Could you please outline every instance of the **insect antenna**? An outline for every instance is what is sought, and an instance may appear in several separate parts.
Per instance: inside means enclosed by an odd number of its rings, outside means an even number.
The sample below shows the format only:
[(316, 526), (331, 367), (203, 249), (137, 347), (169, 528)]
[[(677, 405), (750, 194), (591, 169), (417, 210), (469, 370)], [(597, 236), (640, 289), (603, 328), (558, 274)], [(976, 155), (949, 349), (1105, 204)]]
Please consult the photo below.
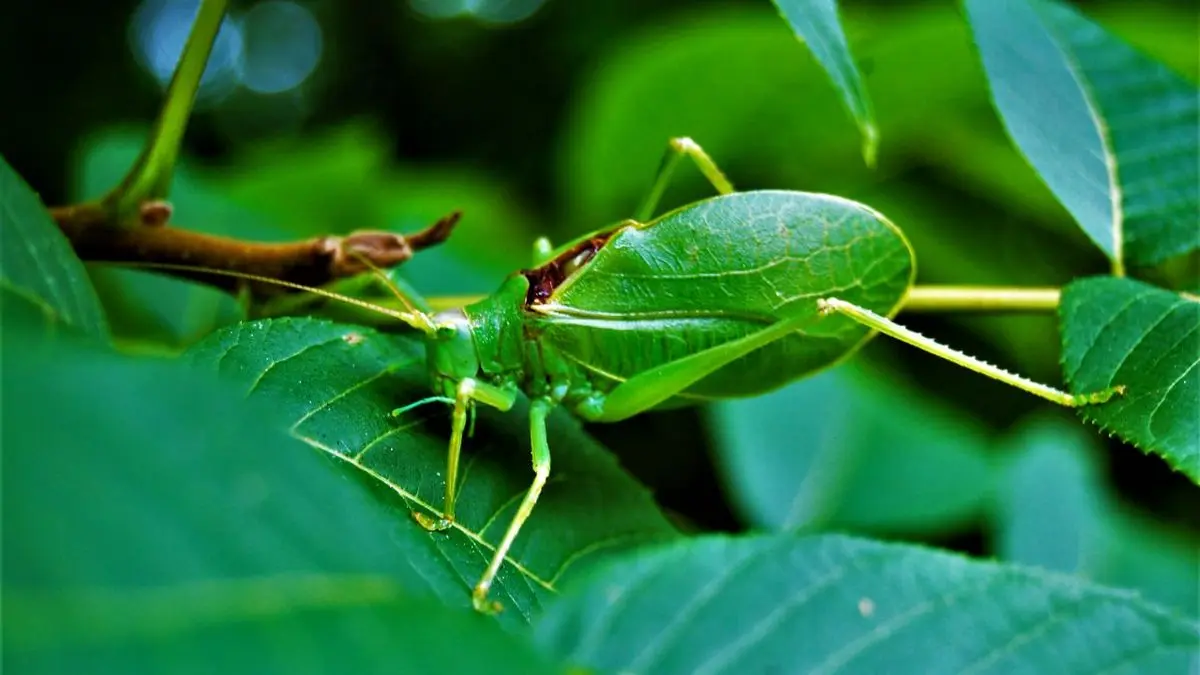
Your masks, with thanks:
[(406, 298), (402, 298), (405, 306), (411, 312), (402, 312), (339, 293), (292, 282), (254, 274), (171, 263), (145, 262), (113, 262), (97, 261), (96, 264), (135, 268), (159, 269), (229, 277), (302, 291), (358, 307), (394, 318), (417, 330), (430, 334), (434, 331), (433, 323), (426, 314), (413, 306)]
[(417, 307), (396, 285), (384, 272), (364, 255), (358, 252), (350, 252), (352, 256), (368, 269), (404, 306), (412, 315), (421, 317), (427, 326), (421, 330), (427, 333), (431, 333), (435, 330), (433, 323), (426, 314)]

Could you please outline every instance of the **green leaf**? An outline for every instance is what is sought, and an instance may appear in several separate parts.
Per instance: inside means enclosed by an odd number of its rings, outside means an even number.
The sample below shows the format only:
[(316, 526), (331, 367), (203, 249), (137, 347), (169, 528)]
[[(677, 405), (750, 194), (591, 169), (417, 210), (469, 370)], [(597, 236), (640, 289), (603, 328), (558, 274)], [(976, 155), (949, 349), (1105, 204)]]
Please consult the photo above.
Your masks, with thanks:
[(1126, 278), (1096, 277), (1078, 280), (1064, 288), (1060, 309), (1064, 374), (1072, 392), (1081, 394), (1123, 385), (1128, 391), (1104, 404), (1079, 408), (1083, 418), (1139, 447), (1164, 457), (1170, 465), (1200, 483), (1200, 363), (1200, 300)]
[(995, 492), (994, 552), (1004, 560), (1069, 573), (1108, 585), (1136, 590), (1153, 601), (1174, 608), (1195, 619), (1200, 617), (1196, 588), (1200, 588), (1200, 542), (1127, 510), (1104, 484), (1095, 435), (1061, 417), (1038, 417), (1021, 424), (1005, 443), (1007, 461), (1001, 469)]
[(108, 328), (96, 294), (87, 277), (84, 267), (36, 194), (4, 159), (0, 156), (0, 284), (8, 291), (39, 307), (47, 316), (67, 324), (87, 334), (107, 340)]
[(1053, 0), (966, 0), (966, 8), (996, 104), (1009, 134), (1078, 223), (1116, 263), (1148, 267), (1200, 247), (1200, 121), (1200, 95), (1194, 83), (1140, 53), (1064, 3)]
[[(422, 345), (412, 337), (389, 335), (364, 328), (311, 319), (275, 319), (242, 324), (221, 331), (191, 349), (190, 359), (202, 369), (216, 370), (292, 422), (292, 435), (331, 457), (394, 512), (397, 523), (389, 536), (401, 545), (395, 556), (427, 582), (448, 605), (470, 607), (469, 591), (480, 576), (532, 478), (526, 401), (505, 414), (480, 409), (474, 437), (465, 441), (454, 528), (444, 533), (427, 533), (409, 515), (412, 509), (441, 512), (450, 412), (443, 403), (415, 409), (398, 420), (388, 417), (391, 410), (432, 395)], [(530, 620), (562, 577), (623, 547), (676, 536), (646, 490), (631, 480), (605, 450), (589, 439), (567, 414), (559, 412), (551, 417), (550, 445), (554, 460), (551, 478), (535, 510), (508, 554), (512, 564), (503, 565), (491, 595), (506, 607), (500, 618), (512, 624)]]
[(852, 56), (838, 16), (836, 0), (772, 0), (800, 40), (806, 43), (818, 61), (841, 92), (846, 106), (854, 117), (863, 136), (863, 155), (867, 165), (874, 166), (878, 144), (878, 133), (868, 93)]
[(869, 372), (857, 364), (845, 364), (762, 397), (718, 403), (713, 410), (719, 457), (733, 500), (748, 523), (754, 527), (780, 530), (797, 528), (834, 529), (894, 533), (946, 529), (973, 519), (984, 505), (990, 479), (985, 436), (968, 419), (940, 407), (904, 387), (887, 382), (885, 374)]
[(321, 455), (286, 435), (274, 412), (173, 361), (131, 359), (75, 341), (47, 339), (37, 324), (13, 318), (6, 305), (4, 344), (3, 598), (3, 646), (5, 671), (28, 673), (321, 673), (557, 672), (524, 639), (471, 612), (453, 610), (424, 597), (438, 580), (423, 578), (398, 552), (394, 516), (338, 475)]
[(811, 537), (776, 535), (739, 538), (709, 536), (640, 552), (611, 565), (585, 583), (568, 589), (534, 628), (539, 641), (572, 661), (603, 669), (661, 675), (758, 672), (815, 674), (839, 672), (966, 673), (1181, 673), (1200, 664), (1200, 626), (1131, 595), (1065, 577), (983, 562), (912, 546), (882, 543), (831, 535)]

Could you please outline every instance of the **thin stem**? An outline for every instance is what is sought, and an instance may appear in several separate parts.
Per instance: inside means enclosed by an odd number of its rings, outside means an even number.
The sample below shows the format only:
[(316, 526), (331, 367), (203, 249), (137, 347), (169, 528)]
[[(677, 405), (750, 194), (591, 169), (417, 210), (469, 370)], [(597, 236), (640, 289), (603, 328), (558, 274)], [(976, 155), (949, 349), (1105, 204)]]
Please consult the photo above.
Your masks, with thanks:
[(972, 287), (968, 286), (919, 286), (911, 288), (902, 308), (904, 312), (956, 312), (969, 311), (992, 312), (1054, 312), (1058, 306), (1062, 292), (1057, 288)]
[(118, 222), (126, 223), (145, 201), (165, 198), (168, 193), (177, 156), (198, 89), (216, 38), (228, 6), (228, 0), (202, 0), (194, 24), (166, 93), (165, 101), (142, 153), (121, 183), (104, 200), (108, 208), (115, 209)]
[[(389, 268), (406, 262), (418, 251), (437, 245), (450, 236), (459, 218), (456, 211), (423, 230), (409, 235), (365, 230), (341, 236), (323, 236), (295, 242), (252, 242), (165, 226), (140, 225), (133, 227), (120, 227), (109, 220), (110, 213), (99, 205), (91, 203), (51, 208), (50, 213), (84, 262), (110, 263), (158, 270), (177, 277), (205, 283), (234, 294), (244, 286), (238, 275), (261, 277), (307, 287), (323, 286), (333, 281), (358, 275), (367, 269), (364, 260), (376, 267)], [(271, 285), (254, 283), (248, 288), (255, 299), (264, 299), (280, 291)]]
[(1124, 262), (1121, 256), (1123, 255), (1119, 243), (1118, 246), (1114, 253), (1112, 261), (1112, 275), (1118, 277), (1124, 277), (1126, 273)]

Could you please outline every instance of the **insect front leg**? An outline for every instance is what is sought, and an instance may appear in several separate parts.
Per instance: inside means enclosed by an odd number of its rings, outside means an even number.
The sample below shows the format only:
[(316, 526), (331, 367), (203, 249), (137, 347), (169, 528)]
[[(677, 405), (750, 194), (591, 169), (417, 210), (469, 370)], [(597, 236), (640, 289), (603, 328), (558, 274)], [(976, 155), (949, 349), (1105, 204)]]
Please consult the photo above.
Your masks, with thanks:
[(734, 192), (733, 186), (716, 164), (700, 146), (689, 137), (678, 137), (670, 140), (652, 186), (635, 217), (638, 221), (646, 221), (651, 218), (681, 157), (686, 156), (690, 158), (719, 194), (728, 194)]
[(1039, 383), (1009, 372), (936, 342), (869, 310), (836, 298), (818, 299), (818, 309), (822, 316), (835, 312), (848, 317), (866, 326), (954, 363), (1060, 405), (1071, 407), (1103, 403), (1125, 392), (1125, 386), (1113, 386), (1100, 391), (1084, 394), (1073, 394)]
[(551, 400), (543, 398), (532, 401), (530, 411), (530, 432), (534, 478), (527, 492), (500, 543), (497, 547), (484, 573), (473, 590), (472, 597), (475, 610), (492, 614), (502, 608), (496, 601), (489, 602), (487, 597), (491, 586), (507, 554), (525, 521), (529, 518), (549, 475), (551, 462), (546, 425), (546, 419), (554, 405)]
[(417, 522), (429, 531), (442, 531), (450, 527), (454, 521), (454, 511), (456, 498), (457, 478), (461, 448), (469, 412), (474, 404), (473, 396), (476, 388), (476, 380), (467, 378), (458, 383), (452, 416), (452, 431), (447, 456), (444, 503), (441, 517), (434, 518), (422, 512), (414, 511), (412, 515)]

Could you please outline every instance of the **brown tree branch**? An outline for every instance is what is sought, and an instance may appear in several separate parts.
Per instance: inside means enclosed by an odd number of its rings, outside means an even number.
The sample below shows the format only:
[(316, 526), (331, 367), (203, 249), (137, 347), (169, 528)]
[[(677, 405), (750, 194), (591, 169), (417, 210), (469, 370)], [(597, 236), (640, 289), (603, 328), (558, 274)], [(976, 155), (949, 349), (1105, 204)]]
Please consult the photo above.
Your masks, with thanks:
[[(98, 203), (91, 203), (51, 208), (50, 212), (83, 261), (117, 263), (185, 265), (267, 277), (305, 286), (319, 286), (367, 271), (359, 255), (376, 267), (387, 268), (407, 261), (415, 252), (446, 241), (462, 214), (455, 211), (424, 230), (408, 235), (377, 231), (359, 231), (343, 236), (326, 236), (290, 243), (253, 242), (195, 232), (167, 226), (171, 211), (166, 202), (148, 202), (141, 208), (141, 223), (133, 225), (112, 224), (110, 211)], [(257, 299), (290, 291), (268, 284), (247, 282), (231, 277), (176, 270), (157, 270), (162, 273), (204, 283), (235, 294), (246, 286)]]

